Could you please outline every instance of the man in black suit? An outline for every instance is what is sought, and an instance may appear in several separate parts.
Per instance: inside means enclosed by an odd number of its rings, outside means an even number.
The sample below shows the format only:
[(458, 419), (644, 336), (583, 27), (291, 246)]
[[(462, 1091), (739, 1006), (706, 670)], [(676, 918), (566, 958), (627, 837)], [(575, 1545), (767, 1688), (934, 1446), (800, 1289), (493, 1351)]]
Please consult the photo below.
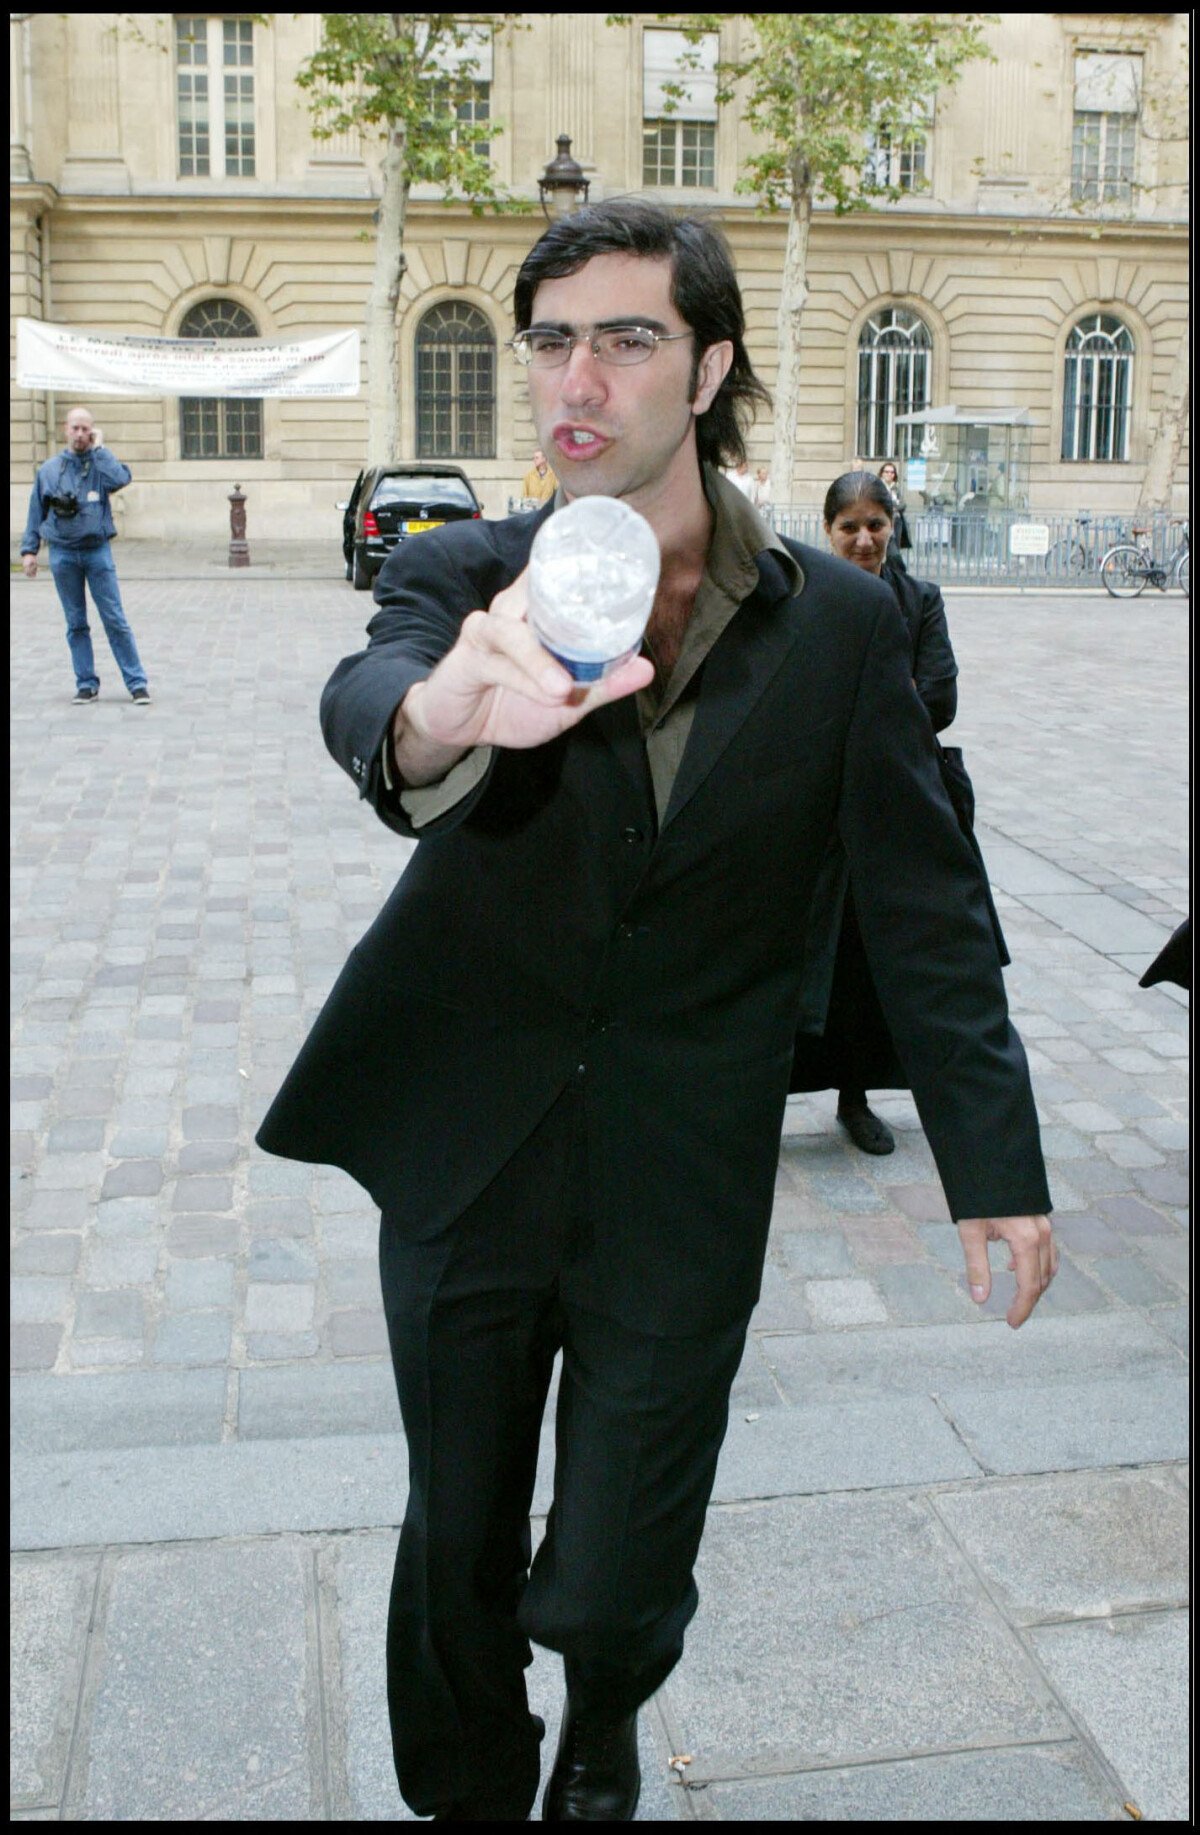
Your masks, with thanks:
[[(386, 824), (421, 843), (329, 998), (258, 1136), (268, 1151), (345, 1166), (380, 1203), (383, 1294), (409, 1456), (409, 1494), (388, 1615), (389, 1702), (399, 1786), (414, 1811), (441, 1819), (525, 1820), (536, 1796), (542, 1723), (529, 1713), (524, 1682), (531, 1638), (564, 1654), (568, 1701), (542, 1819), (632, 1820), (638, 1796), (636, 1712), (676, 1663), (698, 1598), (692, 1574), (749, 1317), (758, 1295), (805, 966), (827, 949), (829, 865), (846, 851), (871, 968), (960, 1232), (973, 1295), (988, 1296), (988, 1238), (1007, 1240), (1018, 1280), (1008, 1323), (1022, 1324), (1056, 1269), (1035, 1111), (976, 866), (941, 785), (929, 719), (911, 684), (906, 633), (890, 591), (857, 569), (775, 535), (718, 471), (743, 450), (742, 425), (761, 391), (744, 350), (742, 305), (727, 248), (713, 229), (640, 202), (613, 201), (553, 225), (525, 259), (515, 291), (516, 353), (528, 362), (534, 424), (567, 496), (620, 496), (648, 517), (662, 548), (662, 576), (643, 652), (585, 691), (538, 644), (528, 624), (525, 570), (538, 516), (452, 525), (399, 548), (379, 574), (370, 647), (335, 670), (321, 705), (326, 742)], [(529, 1519), (541, 1416), (560, 1348), (554, 1504), (532, 1565)]]

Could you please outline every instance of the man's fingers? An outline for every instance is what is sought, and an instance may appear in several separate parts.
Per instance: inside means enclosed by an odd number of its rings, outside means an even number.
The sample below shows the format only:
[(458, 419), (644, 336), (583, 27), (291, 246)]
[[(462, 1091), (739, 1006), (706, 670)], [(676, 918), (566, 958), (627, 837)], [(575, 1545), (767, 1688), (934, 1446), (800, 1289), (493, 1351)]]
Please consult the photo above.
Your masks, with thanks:
[(991, 1288), (991, 1277), (988, 1257), (986, 1223), (980, 1219), (960, 1221), (958, 1226), (966, 1264), (967, 1276), (972, 1299), (981, 1304), (987, 1301)]
[(598, 682), (588, 685), (586, 693), (578, 703), (582, 715), (599, 706), (646, 687), (654, 679), (654, 667), (649, 658), (638, 656), (628, 660)]
[(961, 1220), (959, 1226), (973, 1299), (986, 1300), (991, 1281), (986, 1272), (987, 1240), (1005, 1241), (1009, 1250), (1008, 1268), (1016, 1274), (1016, 1295), (1006, 1314), (1007, 1322), (1015, 1329), (1028, 1317), (1058, 1271), (1058, 1254), (1048, 1216), (1031, 1216)]
[(1048, 1282), (1048, 1275), (1044, 1280), (1038, 1243), (1034, 1241), (1012, 1248), (1016, 1274), (1016, 1294), (1006, 1314), (1007, 1321), (1014, 1330), (1030, 1315)]
[(493, 612), (472, 614), (464, 623), (463, 634), (483, 667), (483, 682), (487, 685), (511, 688), (545, 704), (552, 705), (564, 701), (574, 685), (569, 673), (551, 656), (524, 622), (497, 618)]

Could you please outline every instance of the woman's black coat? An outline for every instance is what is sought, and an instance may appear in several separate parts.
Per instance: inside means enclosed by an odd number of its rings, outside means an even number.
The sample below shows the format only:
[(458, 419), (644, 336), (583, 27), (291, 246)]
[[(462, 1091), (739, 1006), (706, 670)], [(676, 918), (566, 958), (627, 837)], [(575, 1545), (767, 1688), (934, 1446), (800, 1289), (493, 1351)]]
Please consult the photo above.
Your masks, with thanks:
[[(793, 1092), (827, 1089), (859, 1090), (910, 1087), (889, 1031), (870, 972), (857, 921), (851, 888), (847, 883), (823, 1033), (797, 1032), (789, 1090)], [(936, 734), (951, 724), (955, 718), (957, 666), (949, 636), (943, 597), (937, 584), (916, 580), (898, 563), (887, 559), (881, 575), (898, 599), (910, 642), (914, 683)], [(938, 747), (938, 760), (944, 784), (964, 834), (977, 859), (1001, 966), (1011, 961), (987, 882), (986, 869), (973, 831), (974, 794), (959, 748)]]

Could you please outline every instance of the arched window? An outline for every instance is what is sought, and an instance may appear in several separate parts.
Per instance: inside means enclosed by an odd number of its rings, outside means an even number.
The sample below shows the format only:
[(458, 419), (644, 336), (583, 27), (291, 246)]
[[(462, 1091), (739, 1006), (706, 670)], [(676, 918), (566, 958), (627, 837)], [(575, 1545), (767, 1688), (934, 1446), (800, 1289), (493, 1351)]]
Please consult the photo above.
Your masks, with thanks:
[(1128, 433), (1132, 394), (1134, 340), (1127, 326), (1112, 314), (1089, 314), (1074, 326), (1067, 341), (1065, 357), (1062, 457), (1064, 461), (1124, 462), (1128, 459)]
[[(181, 454), (183, 458), (208, 459), (263, 458), (262, 402), (256, 399), (228, 398), (205, 399), (181, 398)], [(178, 336), (185, 338), (256, 338), (261, 334), (249, 313), (234, 301), (213, 298), (195, 305), (184, 317)]]
[(865, 459), (910, 456), (914, 431), (912, 426), (895, 428), (895, 416), (928, 406), (931, 401), (930, 374), (932, 339), (928, 328), (917, 314), (904, 307), (883, 307), (874, 312), (863, 327), (859, 340), (856, 436), (856, 452)]
[(491, 458), (495, 456), (495, 339), (487, 319), (477, 308), (455, 300), (434, 306), (421, 318), (416, 337), (417, 456), (421, 458)]

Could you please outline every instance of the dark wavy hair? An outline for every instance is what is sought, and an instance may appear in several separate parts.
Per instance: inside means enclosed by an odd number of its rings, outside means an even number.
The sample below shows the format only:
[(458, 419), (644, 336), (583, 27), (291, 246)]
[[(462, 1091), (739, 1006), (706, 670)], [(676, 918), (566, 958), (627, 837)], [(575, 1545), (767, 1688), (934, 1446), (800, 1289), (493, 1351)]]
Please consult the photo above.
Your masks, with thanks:
[(864, 498), (870, 501), (885, 512), (890, 522), (895, 520), (895, 504), (887, 486), (876, 473), (866, 470), (858, 470), (843, 474), (834, 480), (826, 494), (823, 511), (825, 524), (830, 525), (839, 513)]
[(526, 256), (516, 279), (514, 299), (515, 330), (524, 331), (531, 322), (534, 295), (541, 282), (574, 274), (594, 256), (616, 253), (672, 260), (671, 301), (695, 336), (688, 400), (694, 400), (698, 385), (700, 357), (709, 346), (728, 339), (734, 346), (734, 360), (711, 405), (695, 422), (699, 459), (712, 464), (733, 463), (745, 458), (745, 437), (758, 406), (771, 408), (771, 396), (754, 372), (744, 342), (744, 312), (732, 257), (724, 236), (715, 224), (696, 214), (680, 215), (658, 204), (635, 198), (619, 198), (588, 206), (552, 224)]

